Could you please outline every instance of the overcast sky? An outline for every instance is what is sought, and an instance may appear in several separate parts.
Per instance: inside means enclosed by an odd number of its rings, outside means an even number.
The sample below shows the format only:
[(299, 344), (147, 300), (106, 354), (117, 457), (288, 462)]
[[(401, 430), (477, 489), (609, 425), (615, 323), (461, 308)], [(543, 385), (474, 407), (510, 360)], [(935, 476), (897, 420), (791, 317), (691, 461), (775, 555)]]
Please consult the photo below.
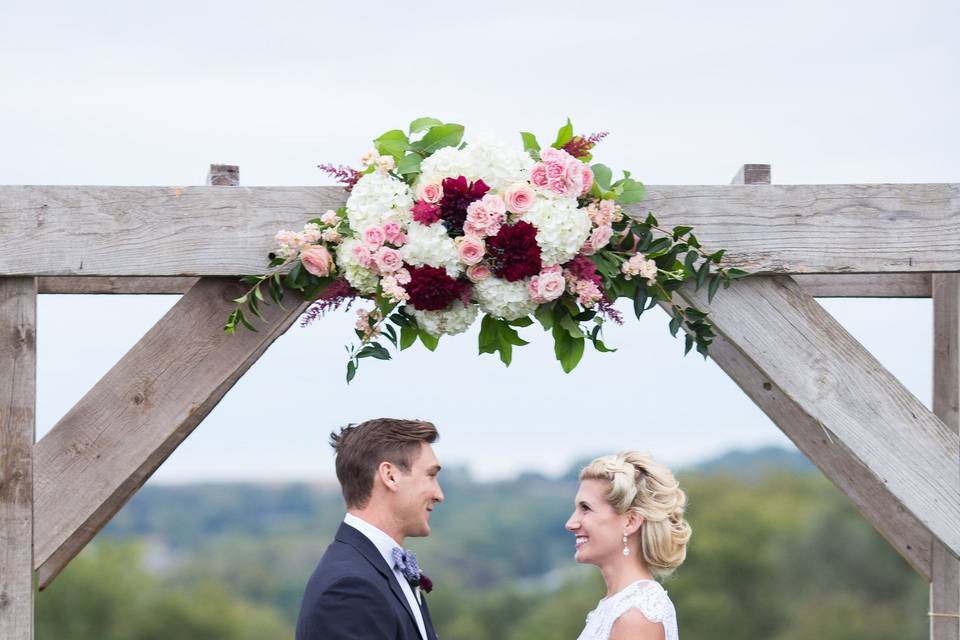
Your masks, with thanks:
[[(355, 163), (375, 136), (424, 114), (465, 124), (470, 133), (493, 132), (519, 144), (519, 129), (550, 137), (568, 115), (580, 132), (610, 130), (596, 158), (651, 184), (726, 184), (743, 163), (771, 163), (776, 183), (960, 182), (960, 125), (957, 120), (960, 4), (949, 2), (526, 3), (486, 2), (463, 11), (451, 3), (234, 3), (24, 2), (3, 0), (0, 14), (0, 184), (202, 185), (209, 163), (238, 164), (244, 186), (330, 184), (314, 166), (320, 162)], [(350, 316), (331, 316), (304, 330), (295, 326), (266, 353), (156, 474), (157, 481), (224, 479), (330, 480), (333, 467), (325, 436), (337, 425), (381, 415), (431, 418), (442, 431), (438, 454), (447, 465), (467, 465), (481, 478), (505, 477), (527, 468), (555, 473), (583, 455), (637, 447), (680, 466), (729, 449), (789, 442), (711, 362), (682, 355), (682, 342), (669, 337), (666, 317), (657, 310), (607, 334), (617, 354), (587, 353), (579, 369), (565, 376), (553, 358), (550, 336), (529, 328), (533, 344), (516, 351), (511, 369), (476, 353), (476, 332), (443, 340), (434, 355), (415, 347), (391, 362), (365, 362), (352, 386), (345, 385), (343, 345), (353, 337)], [(42, 436), (172, 304), (177, 297), (41, 296), (39, 303), (38, 437)], [(825, 306), (921, 399), (930, 404), (931, 313), (929, 300), (824, 300)]]

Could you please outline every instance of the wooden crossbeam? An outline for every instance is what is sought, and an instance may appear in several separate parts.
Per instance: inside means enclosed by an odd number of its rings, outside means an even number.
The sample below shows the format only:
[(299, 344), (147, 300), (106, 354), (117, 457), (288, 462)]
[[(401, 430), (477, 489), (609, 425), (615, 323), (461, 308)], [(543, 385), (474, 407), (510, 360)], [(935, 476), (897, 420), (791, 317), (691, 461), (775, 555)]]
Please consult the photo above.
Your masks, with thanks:
[(202, 278), (36, 445), (36, 496), (35, 565), (39, 570), (41, 587), (45, 587), (94, 536), (202, 420), (260, 355), (302, 312), (306, 304), (287, 296), (286, 311), (271, 306), (264, 309), (268, 324), (258, 322), (259, 332), (241, 331), (229, 336), (221, 330), (233, 303), (243, 290), (234, 279)]
[[(803, 292), (790, 277), (777, 276), (742, 280), (707, 304), (705, 287), (698, 292), (691, 286), (682, 287), (677, 294), (687, 303), (709, 311), (717, 331), (740, 351), (763, 378), (762, 391), (774, 392), (792, 401), (811, 419), (804, 429), (819, 429), (806, 437), (824, 439), (823, 448), (835, 447), (873, 476), (872, 486), (884, 486), (910, 514), (956, 555), (960, 552), (960, 462), (955, 453), (960, 445), (960, 438), (918, 400), (810, 296)], [(768, 402), (775, 405), (777, 398), (772, 396)]]
[[(933, 411), (954, 433), (960, 432), (960, 274), (936, 274), (933, 280), (934, 332)], [(932, 570), (930, 600), (931, 611), (930, 632), (931, 640), (960, 640), (960, 562), (939, 542), (934, 541), (932, 553)], [(952, 455), (960, 460), (960, 450), (955, 449)]]
[[(278, 229), (299, 229), (305, 221), (345, 202), (345, 192), (337, 187), (144, 187), (6, 186), (0, 190), (0, 275), (73, 276), (172, 276), (237, 275), (261, 271)], [(691, 224), (706, 247), (726, 248), (731, 264), (757, 273), (863, 273), (960, 271), (960, 184), (887, 185), (651, 186), (645, 202), (629, 209), (634, 216), (654, 211), (664, 226)]]
[[(793, 277), (805, 291), (815, 297), (840, 298), (929, 298), (931, 294), (931, 277), (929, 273), (886, 273), (882, 274), (798, 274)], [(197, 278), (185, 277), (107, 277), (85, 276), (38, 277), (38, 293), (45, 294), (183, 294), (196, 283)]]
[(34, 278), (0, 278), (0, 638), (7, 640), (33, 640), (33, 550), (32, 545), (34, 528), (33, 505), (33, 453), (35, 434), (36, 374), (36, 286)]

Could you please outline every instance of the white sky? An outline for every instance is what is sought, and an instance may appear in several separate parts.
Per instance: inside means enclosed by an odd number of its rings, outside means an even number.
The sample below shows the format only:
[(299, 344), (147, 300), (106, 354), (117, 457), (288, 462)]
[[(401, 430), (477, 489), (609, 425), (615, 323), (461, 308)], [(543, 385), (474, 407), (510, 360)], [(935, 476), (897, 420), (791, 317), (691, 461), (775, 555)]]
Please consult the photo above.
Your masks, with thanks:
[[(569, 114), (579, 131), (612, 131), (597, 151), (597, 159), (652, 184), (726, 184), (743, 162), (772, 163), (775, 183), (960, 182), (958, 103), (960, 3), (929, 2), (523, 3), (487, 2), (464, 11), (451, 3), (233, 3), (23, 2), (3, 0), (0, 14), (0, 184), (202, 184), (210, 162), (239, 164), (244, 186), (329, 184), (314, 166), (320, 162), (354, 163), (375, 136), (424, 114), (466, 124), (468, 133), (493, 132), (519, 143), (519, 129), (549, 137)], [(331, 479), (333, 467), (325, 436), (337, 425), (381, 415), (429, 418), (442, 429), (438, 452), (444, 464), (467, 464), (482, 478), (502, 477), (526, 468), (555, 472), (582, 455), (631, 447), (645, 449), (673, 464), (685, 464), (729, 449), (788, 441), (712, 363), (682, 355), (682, 343), (669, 338), (664, 315), (653, 312), (607, 335), (617, 354), (588, 353), (574, 374), (563, 375), (553, 358), (549, 336), (531, 328), (532, 346), (517, 350), (510, 370), (490, 356), (476, 357), (476, 333), (444, 339), (435, 355), (416, 347), (390, 363), (365, 362), (354, 384), (345, 386), (342, 345), (352, 338), (349, 316), (332, 316), (303, 331), (295, 326), (269, 350), (155, 476), (161, 482), (206, 479)], [(175, 297), (42, 296), (39, 303), (38, 438), (175, 302)], [(931, 316), (928, 300), (825, 300), (826, 307), (924, 402), (930, 400)]]

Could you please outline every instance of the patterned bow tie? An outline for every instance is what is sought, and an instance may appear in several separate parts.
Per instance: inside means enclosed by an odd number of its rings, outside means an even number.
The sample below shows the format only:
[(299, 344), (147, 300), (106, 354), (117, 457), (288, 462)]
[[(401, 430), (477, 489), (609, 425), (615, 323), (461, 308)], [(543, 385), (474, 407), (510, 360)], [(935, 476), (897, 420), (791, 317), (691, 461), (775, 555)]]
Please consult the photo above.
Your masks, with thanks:
[(405, 550), (395, 546), (392, 550), (392, 556), (395, 565), (401, 572), (408, 582), (417, 583), (422, 575), (414, 552), (409, 550)]

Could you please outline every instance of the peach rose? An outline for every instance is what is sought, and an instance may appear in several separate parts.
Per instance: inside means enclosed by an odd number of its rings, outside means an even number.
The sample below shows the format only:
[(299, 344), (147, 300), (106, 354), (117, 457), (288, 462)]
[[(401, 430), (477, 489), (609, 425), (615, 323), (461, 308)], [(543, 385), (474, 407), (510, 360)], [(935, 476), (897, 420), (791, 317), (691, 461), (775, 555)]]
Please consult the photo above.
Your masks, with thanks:
[(535, 193), (531, 187), (525, 183), (517, 183), (507, 189), (505, 196), (507, 208), (514, 213), (526, 213), (531, 207), (535, 197)]
[(417, 192), (418, 199), (425, 201), (431, 204), (437, 204), (443, 197), (443, 190), (441, 184), (433, 183), (427, 183), (419, 185)]
[(471, 235), (462, 236), (458, 241), (458, 252), (459, 258), (465, 265), (476, 265), (483, 259), (485, 252), (485, 244), (482, 239)]
[(480, 264), (469, 266), (466, 272), (467, 278), (472, 282), (476, 283), (484, 280), (491, 276), (491, 271), (486, 265)]
[(314, 245), (303, 249), (300, 255), (300, 259), (304, 267), (309, 273), (322, 278), (331, 274), (335, 269), (334, 263), (332, 257), (326, 247), (319, 245)]

